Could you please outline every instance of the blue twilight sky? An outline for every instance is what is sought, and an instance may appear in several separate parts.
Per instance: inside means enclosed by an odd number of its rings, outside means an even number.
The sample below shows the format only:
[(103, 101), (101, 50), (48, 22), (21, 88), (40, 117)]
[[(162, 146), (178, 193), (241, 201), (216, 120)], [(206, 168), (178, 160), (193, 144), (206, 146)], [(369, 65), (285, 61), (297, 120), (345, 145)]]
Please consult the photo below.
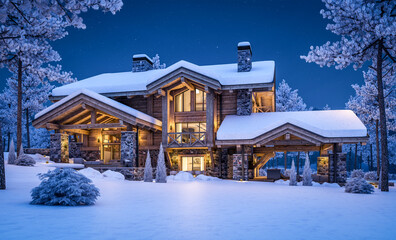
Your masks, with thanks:
[[(320, 0), (246, 0), (242, 1), (230, 0), (186, 0), (182, 1), (144, 0), (124, 0), (124, 7), (115, 15), (92, 10), (83, 15), (87, 29), (83, 30), (69, 29), (69, 36), (53, 43), (54, 48), (59, 52), (63, 59), (61, 63), (65, 70), (72, 71), (79, 80), (95, 75), (108, 72), (131, 71), (132, 55), (138, 53), (145, 53), (152, 57), (157, 53), (168, 66), (182, 59), (200, 65), (231, 63), (236, 62), (237, 57), (236, 46), (239, 41), (251, 41), (254, 61), (276, 60), (276, 76), (278, 83), (284, 78), (293, 89), (297, 88), (307, 104), (316, 108), (323, 108), (326, 103), (333, 109), (345, 108), (345, 103), (354, 92), (350, 85), (363, 82), (361, 70), (355, 71), (350, 67), (342, 71), (331, 68), (321, 68), (317, 65), (300, 59), (300, 55), (306, 55), (311, 45), (319, 45), (339, 38), (325, 29), (327, 23), (318, 12), (325, 6)], [(0, 89), (4, 88), (6, 79), (9, 75), (6, 70), (0, 70)]]

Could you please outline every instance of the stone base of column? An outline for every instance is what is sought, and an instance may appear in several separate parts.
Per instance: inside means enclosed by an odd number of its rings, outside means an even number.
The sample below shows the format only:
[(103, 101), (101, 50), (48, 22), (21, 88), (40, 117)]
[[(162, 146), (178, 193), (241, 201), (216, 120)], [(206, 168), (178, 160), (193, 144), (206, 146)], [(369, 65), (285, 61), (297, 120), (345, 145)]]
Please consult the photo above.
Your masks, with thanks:
[(329, 154), (329, 164), (328, 162), (329, 170), (329, 182), (332, 183), (346, 183), (347, 176), (346, 165), (346, 154), (344, 153), (338, 153), (334, 154)]
[(233, 180), (242, 180), (247, 181), (248, 179), (248, 162), (246, 156), (245, 154), (245, 156), (244, 167), (242, 164), (242, 154), (233, 154)]
[(134, 167), (137, 165), (137, 143), (136, 139), (137, 135), (137, 132), (133, 131), (122, 131), (121, 134), (121, 161), (125, 166)]
[(83, 144), (84, 143), (78, 142), (69, 142), (69, 158), (81, 158), (82, 156), (81, 152), (81, 148)]
[(50, 135), (50, 159), (51, 161), (59, 163), (60, 162), (64, 163), (68, 163), (69, 161), (69, 143), (68, 134), (56, 133)]

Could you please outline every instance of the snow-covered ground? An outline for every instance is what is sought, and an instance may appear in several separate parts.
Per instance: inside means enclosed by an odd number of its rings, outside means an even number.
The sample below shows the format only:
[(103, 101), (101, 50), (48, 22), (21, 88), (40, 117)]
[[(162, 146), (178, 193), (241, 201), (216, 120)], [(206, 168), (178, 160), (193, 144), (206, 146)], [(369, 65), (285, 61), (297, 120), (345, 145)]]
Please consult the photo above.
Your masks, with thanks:
[(396, 189), (392, 187), (390, 193), (382, 193), (377, 190), (372, 195), (361, 195), (344, 193), (344, 189), (333, 185), (306, 187), (301, 186), (291, 187), (281, 183), (218, 181), (195, 181), (191, 182), (171, 181), (166, 184), (162, 184), (126, 181), (103, 177), (95, 177), (94, 182), (102, 194), (94, 206), (78, 207), (40, 206), (30, 205), (30, 190), (39, 184), (36, 174), (52, 169), (41, 162), (34, 167), (26, 167), (6, 165), (7, 190), (0, 192), (0, 239), (10, 240), (17, 239), (85, 239), (228, 239), (387, 239), (394, 239), (396, 232), (394, 225), (396, 218)]

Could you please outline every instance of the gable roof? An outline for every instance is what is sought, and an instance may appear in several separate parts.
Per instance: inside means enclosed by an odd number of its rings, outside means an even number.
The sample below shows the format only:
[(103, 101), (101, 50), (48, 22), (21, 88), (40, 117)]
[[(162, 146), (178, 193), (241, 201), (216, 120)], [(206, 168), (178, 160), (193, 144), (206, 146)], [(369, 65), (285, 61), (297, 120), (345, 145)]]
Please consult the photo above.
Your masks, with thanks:
[(221, 124), (217, 133), (217, 140), (222, 140), (226, 141), (231, 140), (252, 140), (257, 139), (261, 136), (276, 129), (286, 125), (291, 125), (312, 133), (323, 138), (367, 138), (367, 129), (357, 116), (351, 110), (327, 110), (325, 111), (311, 111), (289, 112), (276, 112), (256, 113), (246, 116), (228, 115)]
[(88, 89), (94, 92), (107, 95), (113, 93), (122, 93), (122, 92), (141, 95), (146, 94), (147, 86), (152, 83), (161, 78), (181, 68), (187, 69), (196, 73), (200, 74), (217, 81), (219, 85), (224, 86), (244, 85), (273, 83), (275, 71), (275, 61), (268, 61), (252, 62), (252, 70), (249, 72), (237, 72), (237, 63), (228, 64), (201, 66), (182, 60), (164, 69), (152, 70), (141, 72), (133, 72), (107, 73), (98, 75), (53, 89), (52, 96), (66, 96), (76, 91), (83, 89)]
[(149, 127), (153, 127), (159, 129), (162, 127), (162, 122), (155, 118), (137, 110), (121, 103), (87, 89), (81, 89), (74, 92), (68, 96), (55, 103), (39, 112), (35, 115), (35, 119), (32, 124), (36, 127), (42, 127), (42, 122), (46, 123), (50, 121), (49, 119), (56, 117), (56, 114), (52, 114), (55, 112), (59, 109), (59, 110), (64, 112), (66, 110), (61, 108), (65, 108), (67, 104), (71, 104), (67, 107), (71, 109), (75, 105), (86, 103), (85, 102), (89, 100), (96, 102), (95, 106), (100, 110), (100, 105), (104, 106), (103, 111), (110, 110), (109, 114), (115, 113), (115, 116), (127, 122), (130, 120), (133, 122), (138, 122)]

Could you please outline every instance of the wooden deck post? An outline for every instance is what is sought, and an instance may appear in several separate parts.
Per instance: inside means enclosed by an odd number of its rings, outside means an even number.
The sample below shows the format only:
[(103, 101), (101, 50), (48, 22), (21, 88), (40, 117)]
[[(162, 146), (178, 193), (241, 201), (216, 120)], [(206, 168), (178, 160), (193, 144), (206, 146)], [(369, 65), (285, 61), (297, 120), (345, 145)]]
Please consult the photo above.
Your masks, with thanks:
[(166, 148), (168, 143), (168, 117), (169, 113), (168, 98), (168, 93), (166, 90), (164, 96), (162, 96), (162, 143), (164, 148)]

